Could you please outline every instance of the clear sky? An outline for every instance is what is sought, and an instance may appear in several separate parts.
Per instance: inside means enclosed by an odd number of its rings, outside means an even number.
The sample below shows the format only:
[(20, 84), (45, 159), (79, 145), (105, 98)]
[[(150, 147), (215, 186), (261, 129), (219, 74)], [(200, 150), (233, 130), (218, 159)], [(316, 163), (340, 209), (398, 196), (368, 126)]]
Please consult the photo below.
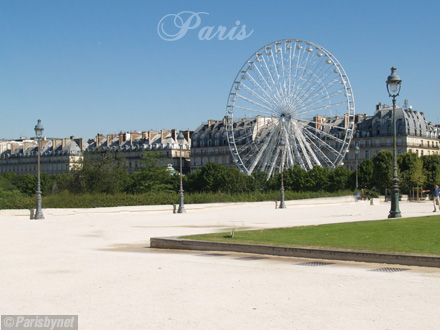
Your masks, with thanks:
[[(221, 119), (224, 115), (229, 90), (240, 67), (257, 49), (273, 41), (286, 38), (307, 40), (323, 46), (339, 60), (349, 77), (354, 93), (357, 113), (373, 114), (378, 102), (391, 104), (384, 83), (394, 65), (403, 81), (401, 94), (396, 101), (402, 106), (406, 97), (415, 110), (423, 111), (429, 121), (440, 123), (438, 89), (440, 42), (440, 30), (438, 18), (440, 6), (438, 1), (375, 1), (335, 1), (308, 0), (233, 1), (85, 0), (0, 0), (0, 138), (15, 138), (34, 135), (33, 128), (40, 117), (48, 137), (94, 137), (97, 133), (108, 134), (122, 131), (158, 129), (194, 129), (207, 119)], [(188, 30), (176, 41), (166, 41), (158, 34), (158, 24), (164, 16), (179, 13), (183, 11), (199, 12), (199, 27)], [(215, 30), (220, 26), (226, 27), (227, 31), (245, 29), (247, 38), (200, 40), (199, 33), (211, 26)], [(170, 16), (162, 21), (165, 33), (172, 34), (179, 31)], [(197, 24), (196, 17), (189, 23)]]

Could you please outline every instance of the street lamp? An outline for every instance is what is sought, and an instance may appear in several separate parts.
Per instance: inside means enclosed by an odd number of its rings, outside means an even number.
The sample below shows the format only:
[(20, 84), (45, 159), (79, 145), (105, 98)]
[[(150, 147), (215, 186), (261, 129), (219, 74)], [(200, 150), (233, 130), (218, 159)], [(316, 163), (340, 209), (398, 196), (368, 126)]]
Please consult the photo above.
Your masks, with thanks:
[(286, 208), (284, 197), (284, 185), (283, 181), (284, 181), (283, 177), (284, 163), (284, 158), (285, 142), (283, 138), (282, 137), (279, 143), (279, 144), (281, 152), (281, 180), (280, 199), (280, 204), (279, 208)]
[(44, 216), (42, 212), (42, 202), (40, 184), (40, 159), (41, 141), (43, 134), (44, 129), (41, 123), (40, 119), (39, 118), (37, 124), (34, 129), (36, 134), (36, 135), (38, 147), (37, 164), (37, 186), (36, 197), (37, 201), (36, 208), (36, 212), (34, 216), (34, 219), (44, 219)]
[(391, 207), (388, 218), (401, 218), (402, 216), (399, 207), (399, 186), (398, 184), (399, 180), (397, 174), (396, 137), (396, 119), (395, 115), (396, 107), (396, 98), (400, 92), (402, 80), (400, 78), (396, 73), (396, 68), (392, 66), (391, 71), (391, 75), (388, 76), (386, 83), (387, 89), (389, 96), (393, 98), (393, 174), (392, 185), (391, 194), (392, 192), (391, 201)]
[(360, 150), (359, 145), (356, 144), (355, 148), (355, 152), (356, 168), (356, 191), (358, 188), (358, 164), (359, 148)]
[(185, 140), (184, 136), (182, 132), (180, 132), (177, 137), (178, 144), (180, 145), (180, 180), (179, 199), (179, 207), (177, 213), (184, 213), (186, 212), (184, 206), (184, 195), (182, 179), (182, 153), (183, 145)]

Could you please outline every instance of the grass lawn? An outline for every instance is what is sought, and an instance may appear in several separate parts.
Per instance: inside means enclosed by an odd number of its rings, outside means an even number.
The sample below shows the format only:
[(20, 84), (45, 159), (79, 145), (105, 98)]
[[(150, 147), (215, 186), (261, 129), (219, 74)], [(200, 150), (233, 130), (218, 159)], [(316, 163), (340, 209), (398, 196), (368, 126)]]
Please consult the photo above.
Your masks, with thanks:
[(310, 226), (244, 231), (235, 231), (233, 239), (230, 232), (181, 237), (186, 239), (205, 240), (220, 242), (283, 246), (310, 247), (379, 252), (403, 253), (429, 255), (440, 255), (440, 216), (434, 216), (388, 220), (356, 222)]

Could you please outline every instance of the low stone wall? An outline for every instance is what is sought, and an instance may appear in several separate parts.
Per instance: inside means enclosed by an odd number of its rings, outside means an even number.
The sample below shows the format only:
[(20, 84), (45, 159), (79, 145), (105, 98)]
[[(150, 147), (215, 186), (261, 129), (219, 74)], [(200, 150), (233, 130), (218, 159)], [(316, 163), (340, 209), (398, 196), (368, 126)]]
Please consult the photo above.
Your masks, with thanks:
[(364, 262), (395, 264), (414, 266), (440, 267), (440, 256), (429, 256), (385, 253), (378, 253), (357, 251), (345, 250), (336, 250), (312, 248), (288, 247), (284, 247), (244, 244), (212, 242), (182, 239), (172, 237), (168, 238), (150, 238), (150, 248), (208, 251), (223, 251), (262, 254), (269, 255), (293, 257), (299, 257), (315, 259), (325, 259)]

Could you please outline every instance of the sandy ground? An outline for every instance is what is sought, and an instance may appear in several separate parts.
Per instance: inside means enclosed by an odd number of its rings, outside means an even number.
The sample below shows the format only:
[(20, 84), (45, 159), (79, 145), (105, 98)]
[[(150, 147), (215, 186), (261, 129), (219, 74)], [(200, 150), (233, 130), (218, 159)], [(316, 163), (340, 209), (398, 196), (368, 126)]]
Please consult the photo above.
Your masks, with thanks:
[[(163, 251), (149, 248), (149, 237), (182, 235), (245, 228), (261, 228), (382, 219), (387, 217), (390, 207), (389, 203), (354, 202), (350, 199), (340, 198), (293, 202), (287, 202), (288, 209), (274, 209), (274, 203), (255, 203), (187, 205), (185, 214), (172, 214), (172, 207), (132, 207), (89, 209), (43, 209), (46, 220), (30, 221), (28, 211), (0, 210), (0, 314), (68, 314), (79, 315), (79, 328), (84, 330), (105, 329), (355, 329), (440, 329), (440, 269), (392, 265), (357, 263), (336, 261), (326, 265), (303, 265), (311, 260), (296, 258), (270, 257), (254, 259), (249, 255), (230, 253), (220, 255), (191, 251)], [(432, 203), (400, 203), (403, 216), (432, 215)], [(401, 270), (396, 272), (379, 271), (386, 267)]]

